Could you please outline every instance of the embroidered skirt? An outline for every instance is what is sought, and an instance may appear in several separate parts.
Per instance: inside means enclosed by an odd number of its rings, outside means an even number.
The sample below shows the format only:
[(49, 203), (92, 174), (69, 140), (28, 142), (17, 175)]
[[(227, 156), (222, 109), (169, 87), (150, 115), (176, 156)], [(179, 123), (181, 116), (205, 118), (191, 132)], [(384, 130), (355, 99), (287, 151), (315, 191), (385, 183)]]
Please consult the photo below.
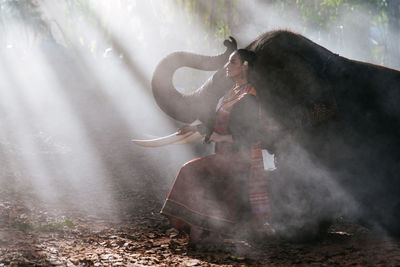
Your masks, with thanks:
[(250, 221), (251, 217), (251, 210), (249, 202), (248, 187), (248, 180), (251, 164), (251, 157), (250, 152), (237, 152), (235, 153), (218, 153), (193, 160), (183, 165), (166, 200), (160, 213), (168, 217), (175, 228), (182, 230), (191, 225), (199, 227), (207, 230), (229, 235), (237, 234), (237, 226), (246, 220)]

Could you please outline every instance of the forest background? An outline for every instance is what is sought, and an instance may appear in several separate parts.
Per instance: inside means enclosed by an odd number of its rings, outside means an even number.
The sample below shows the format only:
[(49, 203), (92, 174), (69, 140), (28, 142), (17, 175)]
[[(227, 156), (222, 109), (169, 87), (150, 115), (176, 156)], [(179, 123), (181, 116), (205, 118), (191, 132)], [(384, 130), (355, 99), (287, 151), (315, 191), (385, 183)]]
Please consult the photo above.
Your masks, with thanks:
[[(400, 69), (400, 1), (394, 0), (200, 0), (53, 0), (49, 1), (29, 0), (0, 0), (0, 51), (2, 71), (0, 75), (0, 116), (2, 128), (0, 136), (1, 183), (37, 195), (42, 199), (68, 206), (71, 201), (83, 208), (115, 213), (114, 202), (119, 198), (110, 187), (129, 188), (136, 194), (141, 189), (137, 182), (143, 181), (142, 186), (154, 193), (157, 205), (161, 204), (180, 166), (185, 162), (209, 151), (200, 143), (185, 148), (180, 146), (152, 149), (136, 148), (130, 141), (134, 137), (162, 136), (174, 132), (179, 124), (161, 113), (152, 98), (150, 84), (152, 74), (159, 61), (169, 53), (180, 50), (210, 55), (215, 55), (224, 51), (223, 40), (232, 35), (237, 39), (240, 47), (245, 46), (265, 31), (277, 29), (288, 29), (304, 35), (319, 44), (342, 56)], [(209, 74), (182, 68), (175, 73), (174, 82), (182, 91), (190, 92), (202, 84)]]
[[(49, 5), (46, 1), (24, 0), (0, 0), (1, 45), (3, 49), (10, 46), (28, 49), (47, 40), (51, 39), (64, 46), (69, 47), (78, 43), (95, 56), (103, 54), (106, 48), (101, 46), (97, 36), (88, 36), (86, 26), (87, 22), (92, 28), (104, 30), (106, 43), (111, 44), (113, 39), (122, 37), (115, 34), (115, 23), (125, 34), (134, 34), (140, 40), (145, 40), (146, 28), (154, 27), (159, 30), (151, 32), (152, 40), (166, 47), (182, 40), (187, 47), (203, 46), (205, 51), (221, 46), (222, 41), (231, 35), (242, 37), (243, 26), (247, 24), (257, 24), (260, 32), (275, 28), (286, 28), (311, 37), (316, 41), (324, 40), (341, 49), (358, 39), (365, 60), (380, 64), (396, 67), (400, 66), (398, 39), (398, 33), (400, 26), (400, 2), (395, 0), (257, 0), (251, 1), (229, 0), (152, 0), (148, 1), (126, 0), (109, 1), (105, 0), (90, 1), (70, 0), (54, 0), (64, 8), (59, 10), (64, 19), (63, 24), (57, 24), (57, 18), (51, 17), (56, 14), (44, 14), (43, 6)], [(180, 38), (175, 25), (183, 22), (189, 27), (193, 25), (200, 26), (201, 30)], [(148, 10), (145, 17), (137, 16), (134, 10)], [(246, 36), (246, 42), (257, 36)], [(259, 13), (254, 12), (254, 8), (259, 9)], [(96, 9), (101, 11), (96, 13)]]

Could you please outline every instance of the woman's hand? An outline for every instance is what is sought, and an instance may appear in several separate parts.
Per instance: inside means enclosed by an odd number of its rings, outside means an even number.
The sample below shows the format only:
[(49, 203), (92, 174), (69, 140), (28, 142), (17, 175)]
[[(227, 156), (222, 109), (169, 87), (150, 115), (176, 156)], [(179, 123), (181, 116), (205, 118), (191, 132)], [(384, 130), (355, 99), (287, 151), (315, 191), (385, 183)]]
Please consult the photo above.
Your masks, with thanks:
[(193, 125), (185, 125), (181, 127), (178, 130), (178, 135), (183, 135), (189, 132), (193, 132), (193, 133), (197, 131), (197, 126)]
[(213, 132), (208, 141), (209, 142), (233, 142), (232, 135), (221, 135), (215, 132)]

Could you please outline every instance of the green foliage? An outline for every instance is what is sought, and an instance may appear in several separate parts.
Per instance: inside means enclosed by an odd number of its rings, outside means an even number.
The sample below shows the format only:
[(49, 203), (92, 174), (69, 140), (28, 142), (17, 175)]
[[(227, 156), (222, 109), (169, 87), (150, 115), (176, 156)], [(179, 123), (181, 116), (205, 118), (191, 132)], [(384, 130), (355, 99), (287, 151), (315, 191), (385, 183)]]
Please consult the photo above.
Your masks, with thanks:
[[(105, 49), (98, 46), (100, 36), (88, 35), (84, 23), (89, 23), (91, 28), (98, 29), (105, 34), (101, 37), (111, 42), (113, 30), (110, 25), (115, 22), (115, 15), (107, 11), (111, 8), (122, 17), (131, 18), (122, 22), (121, 28), (131, 31), (137, 24), (136, 32), (140, 32), (148, 23), (157, 23), (161, 25), (163, 34), (159, 36), (163, 44), (168, 44), (176, 39), (173, 33), (176, 29), (176, 24), (185, 23), (196, 28), (200, 27), (201, 31), (196, 31), (196, 34), (186, 35), (183, 39), (187, 46), (200, 43), (198, 35), (202, 36), (203, 42), (202, 47), (209, 50), (214, 47), (220, 47), (223, 40), (234, 33), (241, 23), (239, 14), (244, 11), (239, 9), (238, 3), (245, 0), (161, 0), (157, 1), (95, 0), (52, 0), (66, 7), (63, 9), (65, 21), (62, 30), (65, 34), (63, 40), (56, 40), (66, 46), (75, 44), (85, 47), (91, 52)], [(338, 29), (349, 24), (358, 25), (367, 33), (371, 26), (381, 30), (383, 36), (387, 34), (388, 20), (394, 21), (392, 16), (388, 9), (388, 0), (269, 0), (268, 3), (274, 5), (283, 15), (292, 16), (294, 10), (299, 19), (298, 23), (303, 27), (303, 33), (312, 32), (330, 32), (330, 39), (340, 39)], [(38, 7), (39, 2), (31, 0), (0, 0), (0, 32), (3, 36), (3, 48), (12, 38), (13, 27), (9, 23), (21, 19), (26, 22), (26, 27), (35, 34), (31, 36), (24, 31), (19, 34), (25, 34), (27, 43), (34, 44), (53, 37), (49, 25)], [(137, 6), (146, 8), (151, 12), (145, 20), (131, 15), (132, 9)], [(384, 57), (385, 50), (381, 48), (371, 47), (371, 55), (378, 61)], [(344, 18), (345, 14), (356, 14), (357, 12), (365, 14), (368, 19), (358, 22), (356, 16), (348, 16)], [(101, 7), (105, 14), (95, 14), (93, 6)], [(377, 41), (379, 46), (384, 46), (385, 38)], [(370, 36), (365, 36), (366, 41)]]
[(382, 16), (385, 12), (386, 4), (386, 0), (296, 0), (296, 4), (298, 9), (301, 14), (306, 27), (321, 30), (329, 30), (333, 26), (334, 26), (338, 19), (345, 14), (352, 13), (355, 11), (360, 10), (367, 11), (372, 16)]
[(326, 34), (325, 38), (341, 42), (341, 46), (345, 46), (349, 38), (356, 38), (359, 40), (364, 40), (364, 46), (360, 49), (364, 55), (363, 58), (380, 64), (384, 63), (386, 55), (385, 44), (388, 31), (387, 0), (296, 0), (296, 7), (303, 22), (304, 33), (310, 32), (319, 32), (321, 35)]
[[(205, 47), (215, 47), (215, 44), (220, 45), (224, 39), (231, 35), (232, 29), (237, 21), (237, 15), (238, 11), (236, 8), (238, 0), (166, 0), (163, 2), (165, 6), (162, 8), (161, 16), (159, 17), (161, 24), (167, 24), (171, 26), (171, 30), (175, 28), (172, 26), (180, 20), (182, 16), (188, 25), (192, 25), (196, 27), (200, 26), (202, 32), (204, 44)], [(186, 36), (185, 42), (198, 42), (198, 39), (194, 40), (190, 40), (193, 36)], [(167, 6), (171, 6), (176, 8), (176, 11), (166, 7)]]
[(37, 227), (34, 227), (41, 231), (57, 231), (61, 230), (65, 227), (69, 227), (70, 228), (75, 226), (73, 222), (71, 220), (67, 219), (65, 221), (61, 222), (54, 223), (50, 224), (41, 225)]
[(59, 231), (63, 229), (64, 227), (68, 227), (70, 228), (75, 226), (75, 225), (70, 219), (66, 219), (66, 220), (62, 222), (43, 224), (38, 224), (23, 222), (16, 222), (11, 225), (14, 229), (21, 231), (30, 231), (34, 230), (43, 231)]
[(32, 224), (23, 222), (18, 222), (20, 223), (14, 223), (10, 226), (13, 228), (19, 231), (26, 231), (33, 230), (34, 228)]

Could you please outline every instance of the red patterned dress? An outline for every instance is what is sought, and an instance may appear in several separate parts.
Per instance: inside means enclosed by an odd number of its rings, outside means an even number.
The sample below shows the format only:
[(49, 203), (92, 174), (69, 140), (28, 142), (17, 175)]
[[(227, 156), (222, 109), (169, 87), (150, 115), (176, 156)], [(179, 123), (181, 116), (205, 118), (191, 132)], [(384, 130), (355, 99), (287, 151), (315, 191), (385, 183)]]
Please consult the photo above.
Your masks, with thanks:
[(232, 135), (233, 142), (216, 142), (214, 154), (193, 160), (183, 165), (166, 200), (161, 213), (169, 218), (174, 227), (181, 230), (192, 225), (207, 230), (229, 235), (236, 235), (245, 224), (250, 222), (254, 218), (267, 218), (270, 214), (269, 201), (267, 193), (266, 180), (262, 157), (258, 126), (259, 116), (259, 108), (256, 90), (249, 84), (236, 87), (219, 100), (216, 110), (216, 119), (212, 122), (213, 126), (211, 130), (221, 135)]

